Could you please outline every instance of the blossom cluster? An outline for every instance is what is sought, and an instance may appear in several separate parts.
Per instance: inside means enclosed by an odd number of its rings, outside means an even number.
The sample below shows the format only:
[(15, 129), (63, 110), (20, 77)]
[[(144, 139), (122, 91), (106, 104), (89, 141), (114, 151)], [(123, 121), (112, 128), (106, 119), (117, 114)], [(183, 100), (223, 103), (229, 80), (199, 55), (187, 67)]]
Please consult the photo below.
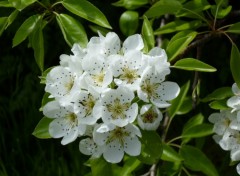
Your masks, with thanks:
[(167, 61), (167, 56), (164, 50), (158, 47), (154, 48), (147, 53), (143, 53), (144, 44), (141, 35), (137, 34), (130, 36), (122, 43), (116, 33), (110, 32), (105, 36), (99, 34), (99, 37), (92, 37), (85, 48), (80, 47), (78, 44), (74, 44), (71, 55), (60, 55), (60, 64), (51, 69), (46, 78), (46, 84), (45, 91), (51, 95), (48, 97), (54, 99), (43, 106), (43, 113), (46, 117), (54, 119), (49, 126), (49, 134), (54, 138), (62, 138), (61, 144), (65, 145), (80, 138), (79, 148), (82, 153), (94, 157), (100, 157), (102, 154), (106, 161), (113, 163), (117, 163), (121, 161), (125, 153), (131, 156), (136, 156), (140, 154), (141, 150), (141, 143), (139, 139), (142, 136), (139, 127), (143, 130), (156, 130), (162, 119), (162, 114), (159, 108), (166, 108), (170, 106), (169, 101), (175, 98), (179, 93), (180, 89), (176, 82), (165, 81), (166, 75), (170, 74), (170, 65)]
[[(223, 150), (230, 151), (230, 156), (231, 160), (235, 162), (240, 161), (240, 90), (235, 82), (232, 87), (232, 91), (234, 95), (227, 100), (227, 104), (229, 108), (230, 109), (223, 110), (218, 113), (214, 113), (209, 116), (209, 121), (214, 124), (213, 130), (216, 134), (213, 137), (213, 138), (217, 144), (218, 143)], [(237, 171), (240, 176), (240, 162), (237, 166)]]

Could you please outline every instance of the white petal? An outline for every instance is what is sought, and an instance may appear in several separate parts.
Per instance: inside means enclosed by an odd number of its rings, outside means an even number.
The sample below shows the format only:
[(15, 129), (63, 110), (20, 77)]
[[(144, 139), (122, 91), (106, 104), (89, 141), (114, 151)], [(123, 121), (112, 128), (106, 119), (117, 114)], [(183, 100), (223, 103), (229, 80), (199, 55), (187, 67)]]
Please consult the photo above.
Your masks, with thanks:
[(105, 150), (103, 154), (103, 156), (105, 159), (107, 161), (111, 163), (118, 163), (123, 159), (124, 153), (123, 148), (120, 143), (116, 140), (113, 141), (108, 144), (107, 145)]
[(140, 154), (141, 150), (141, 143), (138, 138), (139, 137), (134, 136), (136, 137), (128, 137), (124, 138), (124, 151), (131, 156), (138, 156)]
[(160, 85), (158, 89), (159, 93), (160, 94), (162, 99), (165, 100), (171, 100), (177, 97), (180, 91), (180, 89), (177, 83), (173, 82), (169, 82), (167, 81), (165, 82), (164, 82)]
[(132, 137), (134, 137), (136, 135), (139, 137), (143, 136), (141, 134), (141, 133), (140, 129), (136, 126), (130, 123), (131, 124), (129, 124), (126, 126), (125, 127), (126, 131), (130, 132)]
[(126, 111), (126, 115), (129, 123), (135, 122), (133, 121), (136, 119), (138, 112), (138, 107), (137, 103), (133, 103), (135, 104), (132, 104), (130, 108)]
[(232, 92), (236, 95), (240, 95), (240, 90), (235, 82), (232, 86)]
[(240, 159), (240, 148), (239, 147), (235, 147), (237, 148), (231, 150), (231, 152), (230, 156), (232, 161), (239, 161)]
[(240, 163), (236, 166), (236, 170), (239, 175), (240, 175)]
[(97, 157), (99, 157), (102, 153), (102, 151), (100, 151), (100, 147), (98, 147), (94, 141), (90, 138), (86, 138), (86, 139), (81, 140), (79, 144), (79, 146), (80, 152), (86, 155), (93, 155)]
[(227, 105), (232, 108), (233, 108), (233, 111), (238, 110), (240, 109), (240, 97), (238, 96), (234, 96), (230, 98), (229, 98), (227, 102)]
[(143, 49), (144, 46), (143, 41), (141, 35), (137, 34), (130, 36), (123, 42), (123, 52), (126, 53), (131, 50), (139, 50)]
[(213, 135), (213, 138), (216, 143), (219, 144), (219, 142), (222, 138), (222, 136), (218, 135)]
[(240, 131), (240, 121), (237, 121), (236, 119), (232, 121), (229, 126), (230, 128), (236, 130)]
[(64, 136), (61, 142), (62, 145), (65, 145), (74, 141), (78, 136), (78, 132), (77, 127), (75, 128), (70, 130), (70, 132), (66, 135)]
[(49, 132), (50, 136), (52, 136), (54, 138), (58, 138), (63, 137), (66, 133), (63, 126), (61, 126), (62, 122), (62, 121), (61, 117), (59, 120), (58, 118), (54, 120), (49, 124)]

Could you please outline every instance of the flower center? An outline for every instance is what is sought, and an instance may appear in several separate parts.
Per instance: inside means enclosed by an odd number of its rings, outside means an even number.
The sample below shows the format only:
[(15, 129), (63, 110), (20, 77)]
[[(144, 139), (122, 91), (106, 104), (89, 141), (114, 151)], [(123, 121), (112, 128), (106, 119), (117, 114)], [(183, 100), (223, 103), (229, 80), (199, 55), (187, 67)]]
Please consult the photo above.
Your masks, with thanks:
[(157, 98), (158, 95), (157, 95), (156, 91), (159, 85), (157, 84), (150, 84), (150, 80), (145, 80), (143, 84), (141, 86), (141, 90), (147, 94), (148, 98), (153, 97), (153, 98)]
[(120, 79), (128, 81), (126, 82), (130, 84), (132, 83), (139, 77), (136, 71), (137, 70), (128, 69), (130, 68), (126, 67), (124, 68), (123, 69), (123, 73), (120, 77)]
[(121, 104), (120, 100), (117, 98), (116, 98), (113, 103), (114, 104), (108, 104), (107, 107), (108, 111), (112, 113), (112, 117), (113, 119), (117, 119), (119, 117), (123, 119), (126, 117), (125, 112), (130, 106), (130, 103), (125, 103)]
[(68, 122), (70, 126), (70, 128), (74, 128), (76, 125), (77, 127), (78, 121), (76, 114), (72, 113), (70, 113), (65, 116), (67, 117), (65, 117)]
[(95, 105), (95, 101), (93, 96), (91, 95), (89, 95), (87, 99), (82, 101), (83, 106), (86, 108), (86, 116), (90, 115), (92, 113), (93, 109), (93, 108)]
[(98, 86), (101, 86), (103, 82), (105, 74), (102, 70), (100, 73), (92, 76), (93, 79), (95, 84)]
[(71, 92), (70, 91), (72, 88), (74, 84), (74, 79), (72, 78), (66, 83), (64, 84), (66, 85), (64, 85), (67, 91), (67, 92)]
[(151, 109), (149, 110), (142, 115), (143, 117), (143, 122), (146, 123), (152, 123), (156, 120), (154, 119), (157, 119), (158, 116), (157, 113), (156, 113)]
[(124, 146), (124, 139), (125, 137), (130, 135), (130, 133), (124, 130), (126, 129), (124, 127), (120, 128), (122, 127), (116, 127), (116, 129), (114, 129), (114, 130), (110, 132), (110, 135), (107, 141), (107, 143), (109, 143), (113, 141), (114, 140), (118, 140), (121, 145)]

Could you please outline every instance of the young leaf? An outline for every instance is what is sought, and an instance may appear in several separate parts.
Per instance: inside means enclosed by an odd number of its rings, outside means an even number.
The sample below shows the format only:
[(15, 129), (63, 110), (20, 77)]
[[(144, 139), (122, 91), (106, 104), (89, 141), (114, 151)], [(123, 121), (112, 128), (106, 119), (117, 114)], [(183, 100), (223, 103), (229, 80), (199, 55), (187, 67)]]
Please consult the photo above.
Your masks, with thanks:
[(90, 158), (89, 161), (91, 168), (92, 172), (92, 176), (95, 176), (106, 175), (106, 173), (111, 176), (113, 175), (112, 165), (106, 161), (106, 160), (101, 157), (99, 158)]
[(0, 17), (0, 37), (2, 35), (3, 31), (4, 31), (6, 26), (7, 26), (8, 21), (8, 17)]
[(219, 88), (215, 90), (200, 101), (204, 102), (207, 102), (215, 100), (220, 100), (233, 96), (232, 88), (230, 87), (223, 87)]
[(217, 19), (221, 19), (225, 17), (231, 12), (232, 8), (232, 6), (228, 6), (225, 8), (219, 7), (215, 5), (213, 7), (212, 5), (211, 12), (215, 17), (215, 14)]
[(194, 171), (199, 171), (207, 175), (208, 176), (217, 176), (219, 175), (215, 167), (205, 154), (200, 150), (199, 149), (192, 146), (184, 145), (183, 145), (180, 150), (180, 154), (184, 159), (184, 165), (188, 168)]
[(165, 34), (174, 32), (179, 31), (185, 30), (198, 28), (198, 27), (202, 25), (202, 22), (200, 20), (196, 20), (188, 22), (186, 21), (181, 20), (178, 20), (168, 23), (155, 31), (154, 30), (154, 35)]
[(207, 136), (212, 134), (213, 133), (212, 128), (213, 130), (213, 126), (210, 124), (198, 124), (200, 125), (196, 125), (191, 127), (184, 131), (183, 130), (182, 137), (185, 138), (195, 138)]
[(142, 29), (142, 34), (144, 42), (144, 46), (147, 48), (144, 50), (148, 51), (153, 48), (155, 44), (155, 40), (154, 38), (152, 26), (150, 22), (146, 16), (143, 16), (144, 19)]
[(18, 10), (14, 10), (10, 15), (8, 18), (7, 22), (8, 20), (8, 22), (5, 28), (5, 29), (9, 27), (16, 18), (19, 12)]
[(176, 113), (177, 115), (181, 115), (186, 114), (190, 111), (192, 110), (192, 99), (189, 95), (188, 97), (185, 97), (182, 104)]
[(62, 3), (65, 8), (76, 15), (77, 15), (87, 20), (97, 24), (103, 27), (110, 28), (111, 30), (111, 27), (103, 13), (96, 7), (88, 1), (86, 0), (63, 0)]
[(176, 35), (172, 37), (167, 47), (166, 51), (168, 56), (168, 60), (170, 61), (174, 59), (177, 55), (183, 52), (186, 48), (192, 41), (196, 36), (197, 34), (197, 32), (193, 31), (182, 31), (176, 34)]
[(188, 81), (188, 82), (184, 84), (181, 88), (180, 92), (177, 98), (176, 98), (171, 102), (171, 106), (168, 109), (168, 111), (170, 118), (173, 118), (178, 111), (184, 101), (185, 98), (190, 86), (190, 81)]
[(232, 74), (234, 80), (238, 86), (239, 88), (240, 86), (240, 68), (239, 70), (240, 62), (240, 54), (238, 48), (235, 44), (232, 44), (231, 55), (230, 66)]
[(130, 157), (128, 158), (124, 161), (124, 165), (122, 169), (121, 167), (121, 173), (120, 171), (119, 176), (127, 176), (131, 175), (131, 174), (135, 169), (141, 165), (141, 162), (135, 157)]
[(218, 110), (222, 110), (229, 109), (229, 106), (228, 108), (226, 101), (228, 100), (223, 99), (225, 100), (217, 100), (210, 103), (209, 106), (213, 109)]
[(174, 14), (178, 12), (181, 8), (182, 7), (181, 3), (177, 0), (162, 0), (157, 2), (148, 10), (147, 11), (144, 15), (146, 15), (148, 18), (159, 17), (165, 14)]
[(18, 10), (21, 11), (22, 10), (26, 7), (34, 3), (36, 0), (8, 0), (9, 2), (10, 3), (11, 3), (13, 7), (14, 7)]
[(122, 33), (126, 36), (128, 36), (133, 35), (136, 31), (138, 27), (139, 17), (139, 15), (137, 11), (125, 11), (120, 17), (119, 21), (119, 25)]
[(236, 22), (238, 23), (235, 23), (230, 27), (229, 28), (226, 32), (235, 33), (240, 34), (240, 22)]
[(182, 59), (178, 61), (174, 64), (173, 68), (176, 68), (186, 70), (192, 71), (209, 72), (215, 72), (216, 70), (217, 69), (199, 60), (191, 58), (185, 58), (183, 59)]
[(141, 153), (138, 157), (139, 160), (146, 164), (153, 164), (157, 162), (161, 157), (162, 153), (162, 144), (160, 136), (154, 131), (141, 131), (142, 133), (142, 138), (140, 139), (142, 143), (142, 149)]
[(161, 158), (161, 159), (165, 161), (176, 162), (181, 162), (183, 159), (172, 147), (164, 143), (163, 144), (163, 152)]
[(54, 120), (46, 117), (43, 117), (39, 122), (35, 128), (32, 134), (36, 137), (42, 139), (52, 138), (51, 137), (49, 134), (49, 124)]
[(72, 17), (66, 14), (57, 14), (56, 17), (58, 23), (60, 27), (63, 34), (65, 40), (70, 47), (72, 47), (74, 43), (78, 43), (83, 47), (85, 47), (86, 46), (88, 41), (86, 32), (85, 32), (84, 28), (81, 23), (76, 20)]
[(183, 132), (181, 133), (184, 133), (191, 128), (197, 125), (203, 124), (202, 123), (204, 119), (204, 116), (200, 113), (196, 115), (189, 119), (185, 124), (183, 128)]
[(22, 42), (35, 30), (37, 25), (38, 25), (39, 22), (42, 17), (41, 15), (34, 15), (30, 17), (26, 20), (24, 22), (19, 28), (16, 33), (13, 39), (13, 47), (17, 46), (18, 45)]

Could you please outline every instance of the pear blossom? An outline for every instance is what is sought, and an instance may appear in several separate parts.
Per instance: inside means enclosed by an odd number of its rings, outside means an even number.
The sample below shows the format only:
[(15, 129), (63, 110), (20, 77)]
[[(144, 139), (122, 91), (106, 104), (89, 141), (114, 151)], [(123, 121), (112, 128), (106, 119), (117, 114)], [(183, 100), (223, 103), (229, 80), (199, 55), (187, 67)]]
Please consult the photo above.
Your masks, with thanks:
[(160, 108), (165, 108), (170, 106), (170, 105), (169, 101), (177, 97), (179, 93), (180, 89), (178, 85), (174, 82), (164, 81), (165, 77), (168, 73), (166, 70), (162, 70), (161, 73), (156, 71), (153, 67), (148, 67), (143, 74), (142, 78), (141, 79), (140, 87), (137, 91), (138, 97), (142, 100), (148, 103), (149, 102), (153, 103), (156, 106)]
[(227, 104), (229, 107), (233, 108), (232, 111), (235, 111), (240, 110), (240, 90), (235, 82), (232, 86), (232, 91), (234, 94), (234, 96), (228, 99)]
[(134, 93), (129, 89), (125, 87), (119, 87), (116, 89), (112, 89), (106, 92), (102, 95), (102, 119), (104, 123), (112, 123), (117, 126), (121, 127), (125, 126), (129, 123), (131, 123), (136, 119), (138, 111), (138, 107), (137, 103), (135, 103), (131, 104), (131, 100), (132, 101), (134, 97)]
[(125, 151), (128, 155), (132, 156), (136, 156), (140, 154), (141, 150), (141, 143), (137, 137), (141, 137), (141, 133), (139, 129), (134, 125), (130, 123), (130, 124), (127, 125), (123, 127), (119, 127), (112, 124), (103, 124), (96, 127), (93, 134), (93, 139), (96, 143), (97, 145), (102, 146), (103, 146), (103, 156), (105, 160), (112, 163), (116, 163), (120, 162), (123, 158)]
[(240, 162), (238, 165), (237, 163), (236, 170), (237, 172), (240, 176)]
[(161, 112), (160, 111), (157, 107), (150, 104), (147, 104), (142, 107), (140, 111), (140, 115), (138, 115), (138, 125), (142, 128), (140, 129), (147, 130), (156, 130), (160, 124), (160, 120), (161, 121), (163, 117)]
[(75, 114), (72, 106), (61, 106), (58, 101), (51, 101), (46, 104), (43, 108), (43, 113), (46, 117), (55, 119), (50, 123), (49, 128), (49, 134), (54, 138), (59, 138), (63, 137), (62, 141), (61, 139), (61, 144), (64, 145), (74, 141), (79, 135), (83, 135), (85, 133), (86, 129), (86, 125), (81, 123), (79, 119), (76, 114)]

